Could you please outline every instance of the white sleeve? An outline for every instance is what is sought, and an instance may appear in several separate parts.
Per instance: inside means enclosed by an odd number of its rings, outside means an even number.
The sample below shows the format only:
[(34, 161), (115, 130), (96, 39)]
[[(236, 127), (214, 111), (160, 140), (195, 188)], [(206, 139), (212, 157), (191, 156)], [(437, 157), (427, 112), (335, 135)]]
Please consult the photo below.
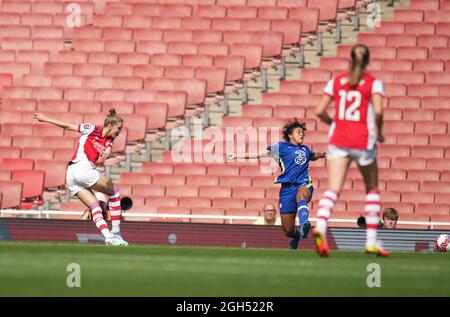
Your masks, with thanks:
[(372, 95), (378, 94), (382, 94), (380, 95), (384, 96), (384, 88), (382, 83), (381, 80), (377, 79), (375, 80), (374, 81), (372, 87)]
[(331, 96), (332, 98), (334, 95), (334, 91), (333, 86), (334, 88), (334, 78), (333, 78), (329, 80), (326, 85), (323, 91), (326, 94)]
[(95, 127), (96, 126), (90, 123), (81, 123), (79, 126), (79, 131), (82, 135), (86, 135), (92, 133), (94, 131)]

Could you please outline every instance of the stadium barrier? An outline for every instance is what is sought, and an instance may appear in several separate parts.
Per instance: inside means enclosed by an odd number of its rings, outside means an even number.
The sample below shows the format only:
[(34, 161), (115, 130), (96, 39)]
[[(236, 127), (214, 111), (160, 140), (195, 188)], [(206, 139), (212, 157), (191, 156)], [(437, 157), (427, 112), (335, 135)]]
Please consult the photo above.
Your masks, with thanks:
[[(284, 236), (280, 227), (263, 225), (220, 224), (198, 223), (123, 221), (121, 227), (124, 238), (131, 244), (181, 245), (198, 246), (213, 246), (247, 248), (288, 248), (290, 240)], [(42, 242), (103, 243), (104, 239), (95, 226), (91, 221), (54, 219), (14, 218), (0, 218), (0, 240)], [(434, 241), (438, 235), (447, 232), (440, 230), (380, 229), (379, 237), (386, 249), (397, 252), (433, 252)], [(341, 250), (348, 251), (363, 250), (366, 234), (364, 229), (338, 228), (331, 227), (327, 235), (329, 245), (332, 250)], [(311, 235), (306, 239), (300, 241), (299, 249), (314, 249), (313, 239)]]
[[(246, 216), (224, 215), (212, 215), (204, 214), (200, 215), (184, 214), (147, 213), (143, 212), (136, 213), (134, 212), (127, 212), (122, 215), (129, 220), (133, 218), (151, 218), (162, 219), (166, 218), (189, 219), (218, 219), (229, 220), (229, 224), (233, 224), (233, 220), (253, 220), (255, 221), (261, 218), (260, 216)], [(36, 215), (41, 218), (51, 219), (51, 216), (78, 216), (82, 216), (83, 212), (77, 211), (40, 210), (27, 210), (5, 209), (0, 209), (0, 218), (5, 217), (5, 215)], [(450, 222), (422, 221), (406, 221), (398, 220), (398, 225), (415, 225), (427, 227), (433, 230), (435, 226), (450, 226)], [(356, 219), (352, 218), (345, 218), (337, 219), (329, 218), (329, 222), (331, 226), (335, 223), (347, 223), (351, 225), (356, 224)], [(314, 217), (310, 217), (309, 220), (314, 224), (318, 219)]]

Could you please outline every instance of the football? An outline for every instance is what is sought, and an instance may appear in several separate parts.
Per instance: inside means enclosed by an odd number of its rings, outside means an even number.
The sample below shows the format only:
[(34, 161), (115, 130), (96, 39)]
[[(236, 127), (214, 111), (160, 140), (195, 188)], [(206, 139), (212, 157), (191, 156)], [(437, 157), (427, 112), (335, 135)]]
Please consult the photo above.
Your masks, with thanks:
[(435, 241), (435, 251), (438, 252), (447, 252), (447, 251), (449, 248), (449, 244), (450, 240), (448, 235), (444, 234), (440, 234)]

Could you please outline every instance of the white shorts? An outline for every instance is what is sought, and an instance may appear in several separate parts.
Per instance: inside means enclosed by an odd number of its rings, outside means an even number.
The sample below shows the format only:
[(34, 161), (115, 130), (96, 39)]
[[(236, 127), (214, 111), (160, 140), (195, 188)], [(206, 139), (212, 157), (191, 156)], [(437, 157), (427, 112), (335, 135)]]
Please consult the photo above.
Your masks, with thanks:
[(367, 166), (373, 163), (376, 159), (377, 152), (376, 147), (370, 150), (353, 149), (349, 148), (340, 147), (333, 145), (328, 145), (327, 154), (327, 159), (333, 159), (346, 157), (350, 157), (350, 159), (355, 160), (359, 166)]
[(98, 181), (100, 177), (100, 173), (92, 163), (84, 160), (68, 166), (66, 178), (67, 187), (71, 196), (75, 195), (82, 189), (88, 188), (93, 185)]

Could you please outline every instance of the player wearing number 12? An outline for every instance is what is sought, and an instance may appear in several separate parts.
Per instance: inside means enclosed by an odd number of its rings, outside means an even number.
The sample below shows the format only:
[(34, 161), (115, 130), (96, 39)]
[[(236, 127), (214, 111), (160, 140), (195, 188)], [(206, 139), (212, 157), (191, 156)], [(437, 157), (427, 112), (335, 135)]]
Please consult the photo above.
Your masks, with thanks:
[[(331, 125), (329, 134), (330, 138), (327, 154), (328, 180), (329, 188), (324, 193), (319, 202), (319, 209), (317, 215), (317, 224), (313, 231), (315, 238), (317, 252), (322, 256), (329, 256), (329, 250), (326, 238), (327, 221), (342, 189), (347, 171), (351, 161), (355, 160), (362, 174), (367, 192), (365, 210), (367, 237), (365, 249), (366, 253), (376, 254), (380, 256), (388, 256), (388, 252), (383, 250), (376, 238), (381, 209), (380, 196), (378, 189), (378, 171), (376, 157), (376, 140), (383, 142), (382, 129), (382, 108), (384, 92), (382, 82), (364, 71), (369, 63), (369, 49), (364, 45), (355, 45), (351, 52), (351, 66), (350, 71), (331, 79), (327, 84), (324, 90), (324, 96), (316, 110), (316, 115), (327, 124)], [(336, 109), (333, 120), (327, 113), (327, 107), (334, 101)]]

